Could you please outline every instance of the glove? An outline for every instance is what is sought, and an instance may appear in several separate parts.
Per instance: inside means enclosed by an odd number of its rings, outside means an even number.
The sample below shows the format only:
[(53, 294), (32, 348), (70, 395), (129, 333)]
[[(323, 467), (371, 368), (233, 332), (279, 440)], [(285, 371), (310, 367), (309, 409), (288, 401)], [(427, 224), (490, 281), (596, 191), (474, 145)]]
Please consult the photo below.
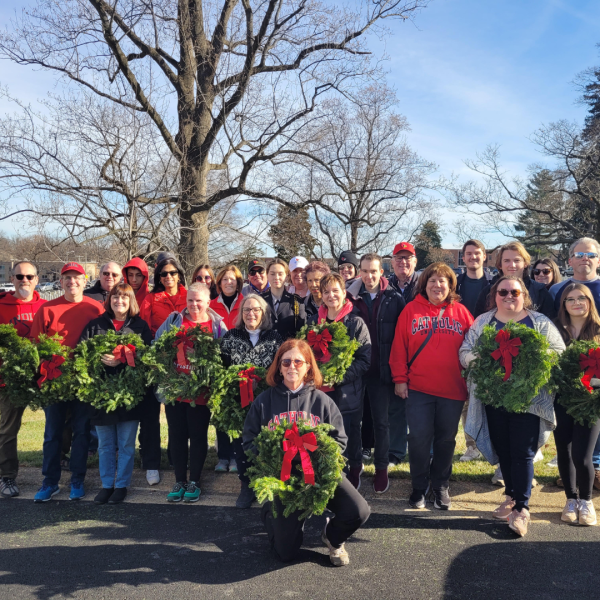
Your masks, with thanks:
[(464, 356), (464, 360), (463, 358), (466, 367), (468, 367), (471, 362), (477, 358), (478, 357), (474, 354), (475, 353), (469, 352)]

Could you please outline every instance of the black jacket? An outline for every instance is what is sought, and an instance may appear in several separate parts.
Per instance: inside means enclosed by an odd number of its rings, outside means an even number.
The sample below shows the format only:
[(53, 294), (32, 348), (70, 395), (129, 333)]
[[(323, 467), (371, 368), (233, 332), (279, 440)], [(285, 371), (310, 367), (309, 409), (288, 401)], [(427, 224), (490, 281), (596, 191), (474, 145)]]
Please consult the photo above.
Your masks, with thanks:
[(259, 338), (256, 346), (252, 346), (248, 332), (244, 329), (237, 329), (228, 330), (220, 341), (221, 347), (221, 353), (223, 361), (226, 366), (246, 364), (250, 363), (255, 366), (268, 369), (272, 363), (278, 349), (283, 342), (282, 338), (276, 331), (271, 329), (260, 332)]
[[(367, 372), (371, 364), (371, 342), (368, 329), (362, 318), (353, 311), (341, 320), (346, 326), (349, 338), (359, 340), (360, 346), (355, 353), (352, 363), (347, 370), (341, 383), (336, 385), (333, 391), (329, 393), (342, 413), (352, 412), (360, 408), (364, 393), (365, 386), (362, 378)], [(308, 318), (308, 324), (316, 324), (318, 320), (318, 314)]]
[(391, 285), (387, 285), (382, 277), (381, 289), (379, 295), (374, 299), (373, 315), (371, 316), (365, 301), (359, 294), (362, 287), (362, 280), (356, 281), (347, 289), (352, 298), (355, 308), (367, 325), (370, 334), (372, 347), (371, 358), (371, 365), (367, 376), (380, 378), (383, 383), (392, 384), (392, 377), (389, 362), (397, 321), (406, 304), (404, 298)]
[[(537, 312), (544, 314), (547, 318), (554, 319), (557, 315), (554, 307), (554, 300), (544, 284), (534, 281), (525, 273), (523, 279), (529, 293), (532, 303), (531, 310)], [(476, 318), (487, 311), (487, 303), (489, 294), (493, 285), (502, 275), (498, 273), (481, 292), (477, 301), (474, 317)]]
[(93, 286), (88, 289), (84, 290), (83, 294), (97, 301), (102, 304), (105, 302), (108, 292), (101, 287), (100, 280), (98, 280)]
[[(92, 408), (91, 419), (91, 425), (113, 425), (119, 422), (140, 420), (143, 410), (143, 405), (148, 401), (158, 402), (149, 390), (143, 401), (129, 411), (122, 407), (108, 413), (106, 411)], [(146, 345), (150, 345), (153, 339), (152, 333), (146, 322), (140, 316), (127, 318), (118, 335), (133, 333), (138, 334)], [(81, 341), (86, 340), (98, 335), (103, 335), (110, 331), (115, 331), (111, 318), (105, 313), (90, 321), (84, 330), (80, 339)], [(107, 377), (117, 374), (127, 366), (120, 365), (116, 367), (105, 367)]]
[(315, 303), (312, 297), (312, 294), (310, 294), (304, 298), (304, 302), (306, 317), (308, 321), (309, 316), (310, 317), (318, 313), (319, 308)]
[(305, 325), (306, 319), (306, 313), (303, 298), (295, 294), (284, 291), (276, 311), (274, 308), (274, 303), (272, 293), (270, 288), (261, 294), (271, 309), (271, 316), (273, 324), (273, 328), (278, 332), (284, 341), (290, 338), (294, 338), (299, 330)]
[(420, 273), (415, 271), (411, 277), (408, 283), (403, 290), (400, 286), (397, 276), (393, 273), (388, 279), (389, 285), (397, 291), (401, 295), (404, 300), (406, 304), (414, 299), (416, 292), (416, 287), (419, 277)]
[(244, 451), (255, 451), (254, 440), (265, 425), (271, 429), (285, 421), (291, 422), (296, 421), (309, 422), (312, 427), (321, 424), (330, 424), (334, 427), (329, 434), (338, 442), (343, 453), (347, 445), (347, 436), (344, 429), (342, 417), (338, 408), (330, 397), (310, 384), (306, 385), (297, 392), (290, 391), (284, 384), (280, 383), (275, 387), (269, 389), (260, 394), (252, 403), (245, 422), (242, 438)]

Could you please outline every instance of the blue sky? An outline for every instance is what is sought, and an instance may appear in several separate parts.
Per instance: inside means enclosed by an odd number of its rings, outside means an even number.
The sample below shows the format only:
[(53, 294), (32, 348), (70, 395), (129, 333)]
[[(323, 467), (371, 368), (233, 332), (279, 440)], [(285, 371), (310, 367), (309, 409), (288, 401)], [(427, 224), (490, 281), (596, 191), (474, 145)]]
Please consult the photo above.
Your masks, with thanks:
[[(576, 74), (587, 67), (600, 63), (600, 54), (596, 45), (600, 40), (600, 2), (596, 0), (432, 0), (428, 8), (422, 11), (414, 23), (391, 23), (391, 35), (382, 42), (373, 38), (371, 46), (375, 52), (387, 54), (388, 81), (398, 91), (399, 111), (408, 117), (412, 130), (408, 139), (413, 148), (426, 158), (438, 163), (440, 175), (457, 174), (462, 177), (469, 176), (462, 160), (473, 157), (491, 143), (500, 143), (504, 166), (512, 173), (525, 175), (528, 164), (542, 160), (527, 137), (542, 124), (561, 119), (583, 121), (585, 108), (575, 103), (577, 95), (572, 83)], [(15, 96), (33, 102), (52, 87), (52, 76), (2, 62), (0, 69), (0, 83), (8, 86)], [(23, 7), (25, 2), (4, 0), (0, 9), (0, 21), (5, 24), (14, 7)], [(456, 241), (449, 226), (444, 232), (444, 244), (451, 247)], [(456, 217), (443, 212), (441, 218), (449, 224)]]

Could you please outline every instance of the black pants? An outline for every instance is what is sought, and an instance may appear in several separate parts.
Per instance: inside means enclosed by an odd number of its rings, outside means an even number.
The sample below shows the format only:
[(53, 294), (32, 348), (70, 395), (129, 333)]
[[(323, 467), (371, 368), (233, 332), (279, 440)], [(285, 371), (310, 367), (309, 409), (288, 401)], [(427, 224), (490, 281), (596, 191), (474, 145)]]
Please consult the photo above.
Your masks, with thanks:
[[(367, 521), (370, 515), (370, 507), (362, 496), (347, 479), (344, 475), (327, 507), (336, 515), (327, 524), (326, 534), (329, 541), (334, 547), (338, 548), (357, 530)], [(265, 503), (262, 508), (262, 520), (266, 527), (269, 541), (274, 552), (281, 561), (288, 562), (294, 559), (302, 545), (305, 520), (298, 520), (299, 512), (294, 512), (288, 518), (283, 517), (283, 507), (278, 499), (275, 499), (278, 517), (273, 516), (270, 502)]]
[(24, 407), (16, 407), (11, 404), (6, 396), (0, 394), (0, 476), (5, 478), (16, 479), (19, 465), (17, 449), (17, 437), (21, 426)]
[(160, 409), (161, 405), (155, 397), (153, 392), (149, 391), (141, 404), (140, 428), (139, 433), (140, 454), (142, 461), (142, 467), (147, 470), (158, 470), (160, 466), (161, 456), (160, 415)]
[(485, 406), (490, 439), (499, 458), (499, 463), (505, 483), (505, 494), (515, 499), (515, 509), (520, 511), (524, 508), (528, 508), (528, 502), (531, 495), (532, 482), (534, 472), (533, 461), (538, 448), (540, 421), (539, 417), (530, 413), (512, 413), (500, 408)]
[(228, 434), (224, 432), (216, 430), (217, 451), (217, 455), (219, 460), (225, 460), (229, 461), (235, 457), (235, 449), (233, 443), (230, 439)]
[(246, 455), (243, 449), (242, 442), (242, 437), (240, 436), (232, 441), (233, 448), (234, 448), (236, 464), (238, 469), (238, 476), (241, 482), (245, 483), (249, 483), (249, 477), (246, 475), (246, 471), (249, 466), (249, 463)]
[[(452, 463), (456, 442), (456, 437), (463, 405), (462, 401), (439, 397), (412, 390), (409, 390), (408, 397), (406, 401), (406, 414), (409, 431), (408, 436), (408, 445), (410, 469), (413, 489), (426, 490), (430, 481), (433, 489), (448, 488), (449, 479), (452, 472)], [(430, 455), (433, 444), (433, 457)]]
[[(562, 405), (555, 403), (555, 411), (557, 422), (557, 426), (554, 432), (557, 451), (557, 458), (559, 473), (562, 479), (567, 499), (574, 499), (591, 500), (595, 473), (594, 471), (593, 456), (594, 449), (600, 430), (600, 419), (591, 428), (586, 425), (581, 425), (575, 422)], [(576, 491), (579, 486), (579, 495)]]
[(364, 396), (363, 403), (363, 414), (361, 428), (362, 449), (373, 449), (375, 441), (373, 427), (373, 423), (370, 405), (370, 400), (367, 389)]
[(380, 378), (365, 378), (364, 380), (369, 397), (372, 417), (374, 436), (374, 465), (376, 469), (387, 469), (389, 462), (390, 438), (389, 408), (390, 402), (394, 401), (394, 384), (387, 384), (382, 382)]
[(210, 411), (206, 405), (191, 406), (188, 402), (177, 402), (173, 405), (169, 404), (165, 405), (169, 436), (169, 445), (177, 482), (187, 482), (188, 452), (189, 457), (190, 481), (198, 482), (206, 459), (208, 447), (208, 429), (210, 418)]

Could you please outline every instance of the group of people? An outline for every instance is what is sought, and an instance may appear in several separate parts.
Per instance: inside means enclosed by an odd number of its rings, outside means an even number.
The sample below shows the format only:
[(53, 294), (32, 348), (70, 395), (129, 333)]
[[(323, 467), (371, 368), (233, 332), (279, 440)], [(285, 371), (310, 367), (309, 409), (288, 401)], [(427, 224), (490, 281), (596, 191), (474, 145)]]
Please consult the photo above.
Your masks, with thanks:
[[(437, 510), (450, 509), (449, 483), (459, 423), (463, 419), (467, 448), (463, 461), (483, 457), (498, 468), (495, 479), (505, 482), (505, 499), (493, 513), (519, 535), (527, 534), (534, 458), (554, 429), (559, 471), (567, 499), (561, 519), (586, 525), (597, 524), (591, 497), (593, 485), (600, 487), (599, 421), (592, 428), (579, 426), (544, 388), (523, 415), (483, 405), (462, 372), (476, 356), (476, 346), (486, 324), (500, 330), (511, 320), (534, 329), (548, 339), (552, 351), (559, 353), (574, 340), (600, 340), (600, 279), (597, 274), (600, 250), (597, 241), (585, 237), (573, 243), (568, 254), (574, 276), (563, 282), (552, 259), (533, 261), (521, 242), (506, 243), (496, 254), (497, 277), (485, 272), (486, 248), (479, 240), (467, 240), (461, 252), (467, 270), (459, 276), (445, 263), (435, 263), (418, 272), (415, 248), (407, 241), (394, 246), (391, 277), (384, 277), (383, 258), (372, 252), (359, 258), (350, 250), (339, 255), (336, 273), (326, 263), (297, 256), (288, 263), (280, 259), (249, 261), (247, 283), (236, 265), (227, 265), (215, 275), (208, 263), (197, 266), (186, 288), (186, 275), (174, 255), (161, 252), (154, 266), (152, 287), (147, 263), (137, 257), (122, 267), (112, 261), (102, 267), (98, 282), (86, 291), (84, 268), (71, 261), (60, 270), (64, 296), (46, 303), (36, 291), (37, 267), (29, 261), (16, 262), (11, 273), (15, 291), (0, 295), (0, 322), (13, 324), (20, 335), (34, 339), (41, 334), (60, 335), (66, 347), (107, 332), (136, 333), (149, 345), (173, 328), (201, 327), (218, 340), (224, 365), (249, 363), (267, 369), (270, 388), (253, 401), (241, 439), (230, 440), (226, 433), (217, 431), (218, 472), (236, 472), (242, 484), (236, 507), (249, 508), (255, 500), (246, 471), (260, 427), (301, 418), (334, 425), (331, 435), (338, 441), (348, 462), (343, 479), (329, 505), (334, 515), (322, 534), (334, 565), (348, 564), (344, 543), (369, 517), (369, 507), (359, 492), (364, 460), (372, 455), (375, 468), (373, 491), (381, 495), (389, 489), (388, 467), (409, 458), (412, 484), (409, 506), (422, 509), (429, 500)], [(34, 501), (46, 502), (59, 492), (64, 426), (69, 417), (72, 431), (70, 458), (71, 500), (83, 498), (91, 426), (96, 429), (102, 487), (94, 502), (114, 504), (124, 501), (132, 478), (135, 444), (139, 429), (140, 455), (149, 485), (160, 482), (160, 394), (149, 388), (143, 401), (132, 410), (96, 411), (76, 399), (47, 406), (42, 471), (44, 479)], [(169, 457), (176, 478), (168, 502), (195, 502), (201, 494), (200, 480), (207, 454), (209, 418), (208, 395), (165, 404)], [(359, 346), (341, 383), (325, 389), (310, 345), (295, 338), (304, 324), (341, 322)], [(0, 393), (0, 495), (17, 496), (17, 438), (23, 412)], [(296, 515), (274, 517), (267, 502), (262, 514), (272, 547), (282, 560), (291, 560), (302, 542), (303, 525)], [(126, 366), (107, 354), (101, 358), (108, 378)], [(175, 365), (183, 373), (188, 365)]]

